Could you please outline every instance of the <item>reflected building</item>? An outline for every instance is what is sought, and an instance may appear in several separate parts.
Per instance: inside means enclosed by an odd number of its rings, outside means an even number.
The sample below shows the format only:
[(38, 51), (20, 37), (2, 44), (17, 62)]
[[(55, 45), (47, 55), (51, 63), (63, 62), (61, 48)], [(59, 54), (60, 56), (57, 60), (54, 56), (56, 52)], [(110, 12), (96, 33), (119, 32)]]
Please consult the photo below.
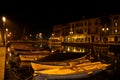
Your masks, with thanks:
[(111, 15), (99, 17), (93, 18), (86, 18), (84, 17), (80, 20), (64, 24), (54, 25), (53, 27), (53, 31), (54, 35), (55, 35), (60, 38), (61, 42), (65, 42), (80, 43), (80, 42), (87, 43), (91, 43), (95, 42), (93, 43), (97, 42), (95, 43), (102, 42), (119, 42), (120, 40), (120, 14), (115, 14), (117, 15)]

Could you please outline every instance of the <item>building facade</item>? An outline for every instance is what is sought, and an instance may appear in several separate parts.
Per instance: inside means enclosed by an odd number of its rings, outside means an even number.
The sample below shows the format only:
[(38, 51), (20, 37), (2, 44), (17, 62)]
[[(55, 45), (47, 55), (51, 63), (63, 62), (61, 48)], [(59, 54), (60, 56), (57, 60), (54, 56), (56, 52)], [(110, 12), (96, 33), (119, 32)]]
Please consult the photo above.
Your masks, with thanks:
[(111, 15), (99, 17), (93, 18), (87, 18), (89, 19), (84, 18), (78, 21), (76, 21), (64, 24), (56, 25), (53, 26), (53, 32), (55, 36), (60, 38), (61, 42), (67, 42), (78, 43), (82, 42), (89, 43), (105, 42), (103, 43), (110, 42), (120, 42), (120, 14), (116, 14), (118, 15)]

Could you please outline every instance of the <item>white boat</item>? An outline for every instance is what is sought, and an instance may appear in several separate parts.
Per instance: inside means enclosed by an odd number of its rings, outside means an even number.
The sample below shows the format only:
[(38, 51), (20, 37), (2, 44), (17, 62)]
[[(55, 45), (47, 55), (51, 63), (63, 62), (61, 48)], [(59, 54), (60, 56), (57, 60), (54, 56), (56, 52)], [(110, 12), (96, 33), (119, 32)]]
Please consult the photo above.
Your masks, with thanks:
[(84, 63), (88, 63), (92, 62), (88, 59), (84, 59), (86, 58), (86, 54), (85, 56), (78, 58), (68, 60), (62, 61), (56, 61), (58, 62), (54, 61), (56, 62), (53, 61), (49, 62), (51, 61), (45, 62), (47, 61), (40, 62), (42, 61), (37, 61), (31, 62), (31, 65), (34, 71), (39, 70), (48, 69), (57, 68), (61, 68), (66, 66), (70, 66), (72, 64)]
[(10, 47), (10, 48), (15, 50), (16, 51), (39, 51), (39, 48), (35, 48), (31, 46), (29, 45), (31, 44), (25, 43), (21, 43), (23, 42), (19, 43), (13, 43)]
[(35, 76), (35, 80), (43, 79), (50, 80), (48, 79), (53, 80), (54, 80), (58, 79), (56, 80), (60, 79), (58, 80), (63, 79), (74, 79), (78, 78), (79, 79), (87, 77), (91, 76), (89, 75), (94, 75), (104, 70), (109, 66), (111, 65), (109, 64), (104, 64), (100, 62), (92, 62), (94, 63), (83, 64), (85, 63), (81, 64), (80, 64), (76, 66), (71, 67), (57, 68), (45, 70), (38, 71), (34, 71), (33, 77), (34, 76)]
[(65, 63), (61, 63), (63, 62), (59, 63), (53, 64), (55, 63), (50, 64), (44, 63), (46, 64), (43, 63), (39, 64), (31, 62), (31, 65), (34, 71), (39, 70), (51, 69), (58, 68), (62, 68), (66, 66), (67, 65), (69, 64)]
[(49, 51), (34, 51), (28, 52), (22, 51), (24, 52), (19, 52), (19, 57), (21, 61), (33, 61), (38, 60), (47, 56), (51, 54), (53, 54)]
[(36, 71), (48, 69), (60, 68), (69, 67), (71, 65), (76, 64), (82, 62), (80, 63), (84, 62), (89, 63), (91, 62), (88, 60), (82, 60), (84, 61), (81, 60), (80, 62), (74, 61), (76, 62), (72, 61), (66, 62), (68, 61), (64, 62), (66, 61), (60, 62), (43, 62), (39, 63), (35, 62), (31, 62), (31, 65), (34, 71)]
[(39, 59), (42, 58), (46, 57), (48, 55), (19, 55), (21, 61), (34, 61)]
[(18, 51), (19, 53), (19, 55), (43, 55), (47, 54), (45, 55), (52, 54), (51, 52), (47, 50), (42, 50), (44, 51), (27, 51), (29, 52), (23, 51)]

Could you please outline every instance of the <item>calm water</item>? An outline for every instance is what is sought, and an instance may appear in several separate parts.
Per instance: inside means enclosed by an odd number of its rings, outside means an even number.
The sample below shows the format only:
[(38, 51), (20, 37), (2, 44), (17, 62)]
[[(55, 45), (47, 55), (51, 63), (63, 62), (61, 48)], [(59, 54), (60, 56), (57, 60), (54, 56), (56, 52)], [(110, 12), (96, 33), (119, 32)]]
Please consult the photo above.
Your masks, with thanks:
[[(20, 62), (19, 56), (18, 55), (14, 55), (14, 53), (12, 52), (7, 54), (9, 55), (8, 56), (12, 55), (13, 56), (8, 58), (11, 58), (5, 63), (7, 64), (6, 67), (5, 76), (5, 80), (34, 80), (35, 78), (33, 76), (34, 71), (33, 70), (30, 64), (30, 62)], [(89, 78), (79, 79), (70, 79), (73, 80), (120, 80), (120, 59), (119, 52), (115, 52), (117, 51), (111, 53), (111, 54), (108, 55), (108, 52), (109, 51), (110, 53), (110, 50), (108, 50), (107, 52), (103, 51), (104, 50), (99, 50), (100, 57), (99, 60), (109, 63), (111, 63), (111, 67), (105, 71), (102, 72), (93, 76), (87, 77)], [(84, 51), (83, 47), (82, 49), (78, 47), (76, 47), (77, 50), (78, 50)], [(74, 48), (72, 48), (74, 47), (69, 47), (69, 50), (75, 49), (75, 46)], [(55, 48), (54, 46), (54, 51), (56, 48), (60, 48), (58, 46)], [(68, 47), (62, 47), (64, 48), (68, 50)], [(95, 53), (98, 51), (94, 50)], [(91, 54), (94, 55), (95, 57), (95, 54)], [(86, 48), (85, 51), (87, 50)], [(96, 59), (98, 59), (97, 57)]]

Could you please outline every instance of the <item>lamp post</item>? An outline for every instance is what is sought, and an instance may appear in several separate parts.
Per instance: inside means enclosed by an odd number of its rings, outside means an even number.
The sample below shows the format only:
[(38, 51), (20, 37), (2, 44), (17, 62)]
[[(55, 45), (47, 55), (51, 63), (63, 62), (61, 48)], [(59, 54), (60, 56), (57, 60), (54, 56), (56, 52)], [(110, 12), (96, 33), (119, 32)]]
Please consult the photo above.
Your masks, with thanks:
[(5, 46), (7, 42), (8, 31), (8, 28), (6, 28), (5, 31)]
[(5, 28), (6, 18), (4, 17), (2, 17), (3, 26), (2, 30), (3, 28), (3, 46), (6, 46), (6, 36), (5, 32), (6, 32)]
[(109, 39), (107, 37), (109, 29), (108, 27), (104, 27), (106, 28), (102, 28), (103, 34), (103, 41), (106, 42), (107, 40), (105, 39)]

